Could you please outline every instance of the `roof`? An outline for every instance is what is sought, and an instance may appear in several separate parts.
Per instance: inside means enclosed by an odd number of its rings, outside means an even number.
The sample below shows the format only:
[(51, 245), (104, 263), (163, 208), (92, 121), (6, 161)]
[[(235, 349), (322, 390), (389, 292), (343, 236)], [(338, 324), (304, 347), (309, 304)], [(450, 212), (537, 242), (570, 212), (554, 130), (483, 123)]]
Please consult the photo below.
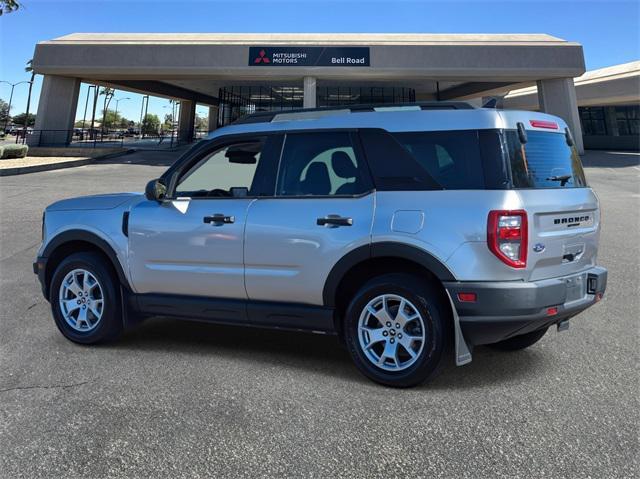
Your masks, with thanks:
[(233, 124), (216, 130), (210, 134), (209, 139), (224, 135), (248, 133), (284, 132), (327, 129), (381, 128), (391, 132), (437, 131), (515, 128), (517, 122), (522, 122), (527, 129), (534, 129), (529, 120), (548, 120), (557, 123), (561, 132), (567, 125), (561, 118), (542, 113), (527, 111), (508, 111), (482, 108), (456, 109), (412, 109), (411, 105), (403, 110), (397, 108), (381, 111), (349, 111), (345, 109), (328, 110), (311, 112), (319, 114), (308, 117), (286, 119), (286, 112), (279, 112), (282, 116), (271, 121)]
[(395, 45), (545, 45), (553, 46), (578, 44), (545, 34), (438, 34), (416, 33), (74, 33), (39, 43), (76, 44), (217, 44), (240, 45)]
[[(585, 72), (584, 74), (574, 79), (574, 85), (577, 87), (588, 84), (605, 82), (627, 78), (640, 77), (640, 60), (626, 63), (615, 65)], [(528, 95), (537, 93), (537, 86), (530, 87), (512, 90), (505, 97), (512, 98), (524, 95)]]

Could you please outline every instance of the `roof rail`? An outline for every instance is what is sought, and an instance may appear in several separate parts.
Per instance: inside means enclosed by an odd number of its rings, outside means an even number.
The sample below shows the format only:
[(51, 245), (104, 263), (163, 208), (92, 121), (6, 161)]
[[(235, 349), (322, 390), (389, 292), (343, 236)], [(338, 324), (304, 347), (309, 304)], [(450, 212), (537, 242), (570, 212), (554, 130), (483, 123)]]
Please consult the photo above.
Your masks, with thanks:
[[(305, 119), (318, 118), (330, 112), (358, 113), (363, 112), (371, 112), (383, 110), (405, 108), (409, 109), (434, 110), (464, 110), (475, 109), (470, 103), (453, 101), (433, 101), (431, 102), (397, 103), (361, 104), (353, 105), (341, 105), (333, 107), (326, 107), (302, 109), (297, 109), (281, 111), (267, 111), (254, 113), (241, 117), (232, 123), (233, 125), (256, 123), (264, 123), (271, 122), (278, 117), (285, 121), (289, 117), (294, 117), (292, 119)], [(312, 113), (318, 113), (317, 117)]]

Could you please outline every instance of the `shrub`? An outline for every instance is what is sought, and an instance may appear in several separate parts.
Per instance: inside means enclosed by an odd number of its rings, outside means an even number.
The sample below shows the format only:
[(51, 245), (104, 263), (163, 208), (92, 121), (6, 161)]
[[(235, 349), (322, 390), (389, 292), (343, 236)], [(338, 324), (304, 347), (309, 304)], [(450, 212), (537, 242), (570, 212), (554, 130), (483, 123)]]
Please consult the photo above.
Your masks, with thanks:
[(3, 155), (4, 147), (3, 146), (0, 146), (0, 159), (4, 158), (3, 157)]
[(0, 156), (1, 159), (22, 158), (26, 157), (28, 150), (28, 145), (9, 144), (11, 145), (4, 145), (2, 148), (2, 152)]

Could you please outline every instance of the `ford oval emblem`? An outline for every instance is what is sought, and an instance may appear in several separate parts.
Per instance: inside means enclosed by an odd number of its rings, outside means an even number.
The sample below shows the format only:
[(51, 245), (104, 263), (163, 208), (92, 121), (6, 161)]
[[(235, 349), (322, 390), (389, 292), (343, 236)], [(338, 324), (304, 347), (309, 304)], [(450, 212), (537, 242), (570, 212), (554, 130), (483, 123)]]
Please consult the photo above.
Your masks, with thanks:
[(544, 251), (545, 249), (545, 245), (541, 243), (536, 243), (533, 247), (533, 251), (537, 253), (540, 253)]

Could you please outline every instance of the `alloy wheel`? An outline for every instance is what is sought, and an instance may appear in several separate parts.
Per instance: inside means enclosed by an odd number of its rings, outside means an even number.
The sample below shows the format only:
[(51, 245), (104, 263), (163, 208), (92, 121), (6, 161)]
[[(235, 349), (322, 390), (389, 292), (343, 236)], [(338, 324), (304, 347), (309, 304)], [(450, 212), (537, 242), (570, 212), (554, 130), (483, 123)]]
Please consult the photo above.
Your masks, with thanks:
[(358, 322), (358, 336), (361, 349), (368, 360), (377, 367), (387, 371), (395, 372), (407, 369), (417, 361), (424, 347), (426, 337), (424, 321), (417, 308), (407, 299), (395, 294), (385, 294), (373, 298), (363, 309)]
[(88, 332), (96, 328), (102, 317), (104, 309), (104, 297), (102, 288), (96, 277), (89, 271), (82, 269), (75, 269), (66, 274), (66, 275), (61, 283), (59, 291), (59, 305), (61, 313), (68, 325), (76, 331), (84, 333)]

